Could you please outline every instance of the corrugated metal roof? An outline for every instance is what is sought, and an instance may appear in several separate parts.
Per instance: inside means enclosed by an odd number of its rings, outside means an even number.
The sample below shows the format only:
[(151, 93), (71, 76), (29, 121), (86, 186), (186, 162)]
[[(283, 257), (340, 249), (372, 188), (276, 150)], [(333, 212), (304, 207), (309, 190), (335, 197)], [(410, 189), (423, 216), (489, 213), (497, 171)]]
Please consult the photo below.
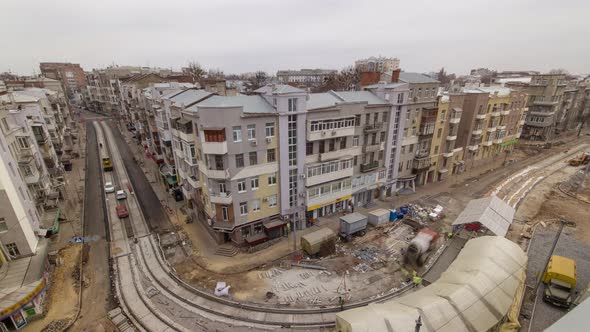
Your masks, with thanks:
[(505, 236), (513, 220), (515, 209), (497, 197), (495, 196), (490, 196), (479, 199), (471, 200), (453, 223), (452, 225), (459, 225), (478, 222), (486, 227), (495, 234), (499, 236)]
[[(408, 84), (405, 82), (395, 82), (397, 83), (391, 82), (387, 82), (389, 83), (383, 83), (383, 87), (388, 88), (396, 88)], [(381, 85), (378, 83), (376, 84), (369, 85), (364, 88), (368, 89), (372, 89), (377, 88)]]
[(440, 82), (430, 77), (423, 74), (412, 72), (400, 72), (399, 80), (403, 82), (412, 83), (440, 83)]
[(251, 96), (242, 95), (234, 96), (220, 96), (214, 95), (192, 106), (187, 110), (196, 111), (202, 107), (216, 108), (237, 107), (242, 107), (244, 113), (276, 113), (275, 108), (266, 101), (263, 97), (255, 95)]
[(307, 110), (317, 109), (334, 106), (340, 103), (355, 102), (367, 102), (368, 105), (380, 105), (389, 104), (389, 102), (381, 98), (369, 91), (330, 91), (323, 93), (315, 93), (309, 94), (309, 98), (307, 102)]
[(297, 88), (293, 87), (289, 85), (281, 84), (269, 84), (258, 89), (254, 92), (261, 93), (281, 94), (298, 93), (304, 93), (307, 91)]
[(203, 100), (203, 99), (213, 95), (213, 94), (204, 90), (192, 89), (188, 89), (169, 98), (173, 103), (174, 105), (179, 106), (183, 105), (188, 106), (199, 101)]

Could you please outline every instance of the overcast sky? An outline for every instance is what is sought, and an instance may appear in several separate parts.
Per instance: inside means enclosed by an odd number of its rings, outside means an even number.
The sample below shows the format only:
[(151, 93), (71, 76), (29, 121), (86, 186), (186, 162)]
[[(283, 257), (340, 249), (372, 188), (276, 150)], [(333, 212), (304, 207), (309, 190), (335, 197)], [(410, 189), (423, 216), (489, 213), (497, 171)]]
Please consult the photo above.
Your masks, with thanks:
[(590, 58), (590, 0), (494, 0), (427, 0), (400, 1), (388, 0), (211, 0), (140, 0), (3, 0), (0, 9), (0, 27), (3, 34), (0, 50), (0, 72), (9, 70), (21, 74), (29, 74), (38, 69), (38, 62), (66, 61), (80, 63), (86, 71), (111, 64), (171, 67), (178, 69), (192, 59), (209, 68), (221, 68), (226, 74), (260, 70), (275, 73), (277, 69), (328, 68), (339, 69), (352, 64), (355, 59), (375, 55), (398, 57), (404, 70), (425, 72), (438, 70), (444, 65), (449, 72), (467, 73), (470, 68), (485, 67), (501, 70), (527, 69), (545, 71), (555, 68), (564, 68), (574, 73), (588, 73)]

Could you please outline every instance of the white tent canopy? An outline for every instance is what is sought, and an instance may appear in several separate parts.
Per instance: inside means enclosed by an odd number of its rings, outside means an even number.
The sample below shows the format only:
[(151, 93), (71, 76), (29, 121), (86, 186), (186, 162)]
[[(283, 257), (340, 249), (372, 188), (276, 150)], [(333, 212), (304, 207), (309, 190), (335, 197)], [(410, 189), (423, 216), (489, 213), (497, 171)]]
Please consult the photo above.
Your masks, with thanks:
[(485, 331), (496, 325), (507, 314), (519, 286), (524, 281), (527, 256), (518, 245), (502, 237), (496, 236), (486, 236), (469, 240), (457, 258), (436, 282), (411, 294), (380, 304), (373, 304), (363, 307), (344, 311), (336, 315), (337, 332), (400, 331), (414, 331), (416, 319), (420, 316), (422, 323), (421, 332), (442, 331), (446, 332), (465, 331)]
[(505, 236), (513, 220), (515, 209), (494, 195), (491, 196), (470, 201), (465, 208), (453, 223), (452, 225), (460, 225), (478, 222), (483, 225), (496, 235), (501, 236)]

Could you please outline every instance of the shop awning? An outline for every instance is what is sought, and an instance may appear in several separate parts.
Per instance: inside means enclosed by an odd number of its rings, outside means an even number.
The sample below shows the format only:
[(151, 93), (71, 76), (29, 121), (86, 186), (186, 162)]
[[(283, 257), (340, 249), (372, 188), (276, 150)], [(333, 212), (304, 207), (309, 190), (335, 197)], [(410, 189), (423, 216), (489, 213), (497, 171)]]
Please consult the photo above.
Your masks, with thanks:
[(52, 234), (57, 234), (59, 231), (59, 224), (60, 208), (58, 208), (56, 214), (54, 221), (53, 226), (51, 230), (52, 230)]
[(245, 238), (245, 242), (249, 244), (250, 245), (255, 245), (264, 242), (268, 239), (267, 235), (264, 233), (261, 233)]
[(513, 145), (517, 143), (518, 141), (518, 139), (514, 139), (506, 142), (504, 142), (499, 145), (503, 147)]
[(269, 222), (263, 225), (266, 230), (272, 230), (283, 226), (287, 224), (287, 221), (279, 220), (274, 220), (276, 221)]

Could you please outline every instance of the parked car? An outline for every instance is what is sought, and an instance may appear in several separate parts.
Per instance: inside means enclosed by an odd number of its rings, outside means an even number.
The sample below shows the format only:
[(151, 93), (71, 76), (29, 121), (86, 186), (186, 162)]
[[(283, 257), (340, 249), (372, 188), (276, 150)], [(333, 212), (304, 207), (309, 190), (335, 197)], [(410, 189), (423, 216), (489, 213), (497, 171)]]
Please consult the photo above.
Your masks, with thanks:
[(115, 188), (113, 184), (111, 183), (113, 182), (106, 182), (104, 188), (106, 193), (113, 193), (115, 190)]
[(127, 198), (126, 194), (124, 190), (118, 190), (116, 193), (116, 199), (118, 200), (122, 200)]
[(129, 216), (129, 213), (125, 205), (118, 205), (116, 208), (117, 216), (120, 218), (125, 218)]

